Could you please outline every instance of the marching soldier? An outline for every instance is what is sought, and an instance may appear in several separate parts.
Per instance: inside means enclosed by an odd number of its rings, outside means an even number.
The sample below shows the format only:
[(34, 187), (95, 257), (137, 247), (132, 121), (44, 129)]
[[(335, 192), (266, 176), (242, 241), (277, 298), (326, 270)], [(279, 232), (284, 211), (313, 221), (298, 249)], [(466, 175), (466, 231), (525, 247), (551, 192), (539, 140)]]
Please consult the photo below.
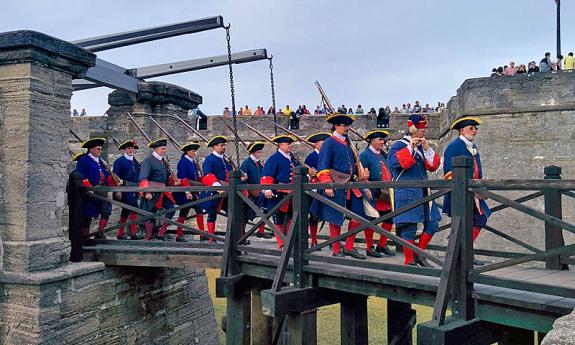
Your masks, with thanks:
[[(180, 181), (182, 186), (189, 186), (191, 181), (196, 181), (200, 182), (202, 177), (199, 165), (196, 160), (196, 153), (200, 146), (199, 142), (195, 141), (184, 144), (181, 146), (182, 156), (177, 166), (177, 176)], [(178, 192), (174, 194), (174, 199), (178, 205), (183, 205), (192, 201), (200, 199), (197, 192)], [(204, 211), (200, 205), (195, 205), (194, 208), (196, 215), (197, 226), (200, 231), (205, 231), (203, 217)], [(178, 217), (178, 223), (184, 224), (191, 208), (192, 207), (187, 207), (180, 210)], [(186, 242), (186, 240), (183, 236), (183, 230), (181, 227), (177, 227), (176, 242)]]
[[(425, 137), (428, 123), (426, 117), (418, 114), (413, 114), (408, 118), (406, 135), (393, 144), (388, 154), (388, 163), (394, 181), (415, 180), (428, 180), (427, 171), (434, 172), (440, 167), (440, 157), (430, 146), (429, 142)], [(408, 242), (415, 244), (416, 232), (418, 223), (423, 223), (424, 227), (417, 247), (425, 249), (432, 238), (433, 234), (437, 231), (441, 215), (436, 204), (432, 201), (403, 213), (394, 217), (396, 228), (401, 237)], [(429, 194), (429, 190), (425, 188), (396, 188), (393, 194), (394, 208), (397, 209), (413, 203)], [(425, 259), (413, 255), (413, 250), (404, 247), (404, 264), (411, 265), (429, 266)]]
[[(356, 118), (352, 115), (335, 113), (329, 116), (326, 120), (332, 125), (333, 135), (325, 140), (319, 153), (318, 162), (318, 172), (317, 177), (320, 183), (330, 183), (335, 182), (344, 183), (356, 180), (354, 176), (358, 175), (358, 162), (350, 140), (347, 134), (350, 126)], [(350, 190), (340, 189), (326, 189), (319, 192), (339, 205), (347, 208), (361, 217), (365, 217), (362, 199), (362, 192), (355, 188)], [(343, 213), (314, 199), (309, 212), (329, 223), (330, 238), (334, 238), (340, 235), (344, 219)], [(332, 243), (333, 256), (342, 257), (349, 255), (358, 259), (367, 259), (364, 255), (358, 252), (354, 247), (355, 234), (346, 238), (345, 247), (341, 253), (339, 242)], [(352, 231), (359, 226), (359, 222), (351, 219), (348, 226), (348, 231)], [(359, 172), (362, 176), (369, 175), (368, 171), (364, 170)]]
[[(365, 168), (370, 171), (369, 181), (391, 181), (391, 173), (387, 165), (387, 155), (383, 149), (385, 141), (389, 134), (386, 130), (375, 130), (367, 133), (363, 138), (369, 142), (368, 147), (360, 155), (360, 160)], [(373, 249), (373, 241), (374, 229), (365, 229), (366, 249), (366, 255), (378, 258), (384, 255), (391, 256), (395, 255), (387, 245), (387, 237), (380, 235), (379, 241), (377, 247)], [(388, 189), (374, 188), (370, 190), (374, 200), (370, 201), (375, 204), (375, 208), (381, 216), (392, 211), (390, 196)], [(394, 221), (390, 219), (383, 222), (381, 226), (385, 230), (390, 232)]]
[[(260, 159), (265, 143), (256, 141), (248, 145), (246, 149), (250, 155), (241, 163), (240, 170), (248, 176), (246, 182), (249, 184), (259, 184), (261, 178), (264, 165)], [(260, 203), (260, 191), (256, 190), (249, 190), (248, 193), (249, 198), (258, 206)], [(262, 223), (260, 226), (256, 235), (259, 238), (263, 238), (268, 239), (273, 237), (273, 235), (265, 232), (265, 224)], [(246, 216), (246, 220), (250, 220), (254, 218), (254, 214), (253, 210), (249, 209), (243, 214)]]
[[(319, 181), (317, 178), (319, 153), (322, 146), (325, 140), (331, 136), (330, 133), (320, 132), (310, 135), (305, 140), (315, 145), (315, 149), (306, 157), (304, 162), (309, 168), (310, 183), (318, 183)], [(318, 228), (319, 219), (314, 215), (310, 213), (308, 218), (310, 237), (311, 241), (311, 245), (314, 246), (318, 244), (317, 238)], [(313, 198), (308, 195), (309, 204), (313, 203)]]
[[(106, 168), (100, 157), (102, 153), (103, 145), (106, 141), (104, 138), (91, 138), (82, 143), (81, 147), (88, 150), (85, 154), (74, 156), (77, 160), (76, 171), (81, 175), (83, 179), (82, 183), (85, 187), (102, 186), (106, 185), (111, 186), (116, 186), (110, 173)], [(86, 241), (89, 237), (89, 232), (92, 219), (100, 216), (98, 227), (98, 231), (94, 238), (99, 239), (105, 239), (106, 237), (103, 231), (107, 225), (112, 210), (112, 206), (110, 202), (103, 201), (85, 196), (82, 202), (82, 206), (83, 218), (81, 222), (81, 227), (82, 235)], [(107, 193), (97, 193), (107, 196)]]
[[(289, 135), (278, 135), (271, 140), (278, 144), (278, 149), (267, 161), (263, 169), (260, 184), (264, 185), (277, 184), (289, 184), (293, 183), (293, 169), (301, 164), (291, 156), (292, 145), (296, 138)], [(273, 221), (278, 231), (287, 236), (287, 231), (291, 222), (292, 208), (291, 200), (281, 206), (273, 215)], [(285, 194), (291, 193), (291, 190), (268, 190), (263, 190), (264, 198), (263, 207), (269, 210), (278, 204), (283, 198)], [(280, 237), (276, 236), (279, 251), (283, 249), (284, 243)]]
[[(210, 139), (207, 144), (207, 147), (212, 147), (213, 152), (205, 158), (202, 166), (204, 175), (202, 178), (202, 183), (206, 186), (221, 186), (229, 182), (229, 174), (233, 169), (232, 165), (228, 162), (224, 156), (226, 148), (227, 137), (219, 135)], [(223, 209), (227, 209), (227, 198), (219, 198), (205, 202), (205, 208), (208, 215), (207, 221), (208, 233), (213, 235), (215, 232), (215, 228), (218, 212)], [(213, 191), (211, 192), (207, 192), (202, 196), (210, 196), (218, 193)], [(213, 238), (209, 238), (209, 244), (214, 242)]]
[[(113, 166), (114, 173), (123, 181), (123, 185), (133, 187), (138, 186), (140, 170), (140, 164), (134, 156), (135, 152), (139, 147), (135, 141), (136, 140), (129, 140), (122, 143), (117, 148), (124, 151), (123, 155), (116, 159)], [(137, 221), (137, 213), (131, 211), (122, 207), (119, 223), (120, 225), (117, 235), (117, 239), (128, 239), (124, 234), (124, 224), (128, 221)], [(138, 198), (135, 192), (117, 192), (113, 194), (115, 199), (131, 206), (138, 207)], [(137, 223), (130, 224), (130, 239), (135, 240), (142, 239), (137, 234)]]
[[(150, 142), (147, 146), (152, 149), (151, 154), (143, 160), (139, 176), (139, 187), (143, 188), (150, 187), (175, 186), (180, 185), (180, 180), (175, 180), (170, 176), (168, 163), (165, 159), (167, 148), (167, 138), (162, 138)], [(170, 209), (174, 208), (174, 200), (171, 192), (144, 192), (140, 208), (148, 212), (154, 212), (161, 209)], [(146, 240), (151, 240), (154, 223), (154, 218), (146, 221), (145, 225), (146, 233)], [(162, 225), (156, 238), (165, 242), (165, 233), (169, 224), (167, 221), (163, 221)], [(171, 212), (164, 215), (165, 218), (171, 219), (175, 212)]]
[[(451, 162), (452, 158), (459, 156), (465, 156), (473, 159), (473, 179), (482, 179), (482, 169), (479, 151), (474, 141), (477, 135), (478, 127), (481, 123), (480, 119), (476, 117), (463, 117), (453, 122), (450, 128), (459, 132), (459, 137), (453, 140), (447, 147), (444, 154), (444, 161), (443, 166), (444, 174), (444, 178), (448, 180), (452, 178), (452, 169)], [(484, 198), (479, 195), (475, 195), (475, 206), (473, 212), (473, 229), (472, 238), (474, 242), (479, 235), (481, 230), (486, 224), (491, 212)], [(451, 192), (444, 197), (443, 212), (451, 217)], [(484, 264), (478, 260), (474, 260), (475, 266)]]

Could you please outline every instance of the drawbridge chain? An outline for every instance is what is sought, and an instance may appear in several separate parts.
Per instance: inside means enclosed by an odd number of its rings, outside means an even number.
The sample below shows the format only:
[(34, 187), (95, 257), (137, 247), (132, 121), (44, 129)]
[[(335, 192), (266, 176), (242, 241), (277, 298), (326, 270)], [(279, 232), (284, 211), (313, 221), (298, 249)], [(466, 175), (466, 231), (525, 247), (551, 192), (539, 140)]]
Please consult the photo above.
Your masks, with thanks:
[(240, 167), (239, 148), (239, 139), (237, 127), (237, 117), (235, 101), (235, 94), (233, 73), (232, 62), (232, 58), (230, 38), (230, 24), (224, 28), (226, 29), (226, 35), (228, 58), (230, 86), (233, 123), (234, 141), (236, 157), (236, 167)]
[[(270, 79), (271, 86), (272, 106), (274, 119), (274, 123), (277, 123), (277, 114), (276, 107), (275, 88), (274, 80), (273, 67), (273, 54), (269, 59)], [(275, 136), (279, 135), (278, 134), (278, 130), (277, 127), (274, 127)]]

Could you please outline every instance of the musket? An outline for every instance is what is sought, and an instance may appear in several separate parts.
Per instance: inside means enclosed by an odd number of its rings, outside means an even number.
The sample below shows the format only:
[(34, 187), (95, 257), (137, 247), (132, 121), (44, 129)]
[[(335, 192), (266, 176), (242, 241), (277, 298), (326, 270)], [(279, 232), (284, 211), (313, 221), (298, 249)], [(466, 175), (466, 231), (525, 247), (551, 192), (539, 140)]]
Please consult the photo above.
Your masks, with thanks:
[[(234, 132), (234, 131), (232, 127), (222, 118), (221, 117), (217, 117), (233, 134)], [(236, 134), (237, 139), (240, 141), (246, 150), (247, 151), (248, 144), (242, 140), (240, 136)]]
[[(177, 150), (180, 150), (181, 146), (179, 142), (165, 129), (151, 116), (149, 116), (150, 120), (165, 134), (169, 139), (171, 143), (175, 146)], [(198, 162), (196, 161), (195, 163), (197, 168), (200, 173), (200, 175), (203, 175), (203, 173), (200, 166)], [(188, 181), (192, 184), (199, 185), (203, 186), (204, 185), (196, 181), (190, 181), (192, 180)]]
[(316, 79), (315, 84), (319, 91), (322, 98), (322, 101), (326, 107), (329, 113), (334, 113), (336, 112), (333, 106), (332, 106), (323, 89), (317, 80)]
[(281, 126), (278, 124), (274, 122), (273, 121), (273, 125), (277, 127), (279, 129), (295, 137), (299, 140), (313, 149), (315, 149), (315, 145), (304, 138), (300, 136), (292, 131), (286, 128)]
[[(208, 140), (198, 131), (191, 126), (185, 121), (179, 117), (174, 115), (168, 115), (166, 116), (174, 118), (181, 122), (184, 126), (194, 133), (203, 141), (207, 143), (208, 143)], [(224, 152), (223, 156), (232, 167), (235, 171), (236, 170), (238, 169), (237, 165), (231, 160), (229, 156), (227, 156)]]
[[(359, 159), (359, 155), (356, 148), (352, 144), (350, 139), (349, 144), (357, 164), (357, 174), (358, 180), (363, 181), (367, 179), (364, 173), (364, 169), (362, 164)], [(321, 95), (322, 99), (324, 103), (327, 108), (328, 112), (332, 114), (337, 112), (335, 110), (329, 101), (326, 94), (321, 86), (318, 81), (315, 81), (315, 85), (316, 85)]]
[[(107, 171), (108, 170), (111, 175), (113, 180), (116, 185), (121, 185), (122, 181), (115, 173), (108, 163), (101, 158), (100, 157), (98, 158)], [(85, 142), (71, 129), (70, 128), (70, 133), (78, 140), (82, 143)]]
[[(135, 120), (131, 114), (131, 113), (128, 112), (126, 113), (131, 121), (142, 135), (148, 142), (149, 144), (152, 140), (150, 138), (139, 125)], [(174, 173), (166, 159), (167, 159), (167, 154), (164, 160), (163, 158), (162, 161), (166, 167), (168, 171), (168, 172), (174, 181), (174, 182), (179, 180), (176, 174)]]
[[(275, 142), (269, 137), (259, 131), (250, 125), (241, 120), (239, 121), (247, 127), (247, 128), (251, 130), (255, 133), (259, 135), (267, 141), (278, 147), (278, 144)], [(294, 153), (290, 152), (291, 157), (300, 163), (300, 165), (306, 166), (308, 166), (302, 163), (302, 162)]]

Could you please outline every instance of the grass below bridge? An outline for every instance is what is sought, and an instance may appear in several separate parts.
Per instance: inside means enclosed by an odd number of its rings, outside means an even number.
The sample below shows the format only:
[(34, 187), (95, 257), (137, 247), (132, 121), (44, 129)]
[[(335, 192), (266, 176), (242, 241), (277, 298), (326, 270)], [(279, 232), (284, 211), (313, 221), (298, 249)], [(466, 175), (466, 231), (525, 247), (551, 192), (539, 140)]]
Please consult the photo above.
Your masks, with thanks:
[[(387, 343), (387, 336), (386, 332), (387, 326), (387, 316), (386, 299), (374, 297), (368, 298), (368, 314), (369, 344), (382, 344)], [(317, 317), (318, 325), (318, 345), (330, 345), (339, 344), (340, 325), (339, 322), (339, 304), (319, 308)], [(226, 302), (225, 298), (215, 298), (215, 279), (219, 277), (220, 271), (215, 269), (208, 269), (206, 272), (208, 279), (210, 293), (213, 302), (221, 343), (225, 345), (225, 335), (221, 329), (221, 318), (226, 312)], [(432, 308), (415, 305), (413, 307), (417, 313), (417, 322), (419, 323), (431, 320), (432, 312)], [(414, 336), (416, 336), (415, 331), (414, 327)]]

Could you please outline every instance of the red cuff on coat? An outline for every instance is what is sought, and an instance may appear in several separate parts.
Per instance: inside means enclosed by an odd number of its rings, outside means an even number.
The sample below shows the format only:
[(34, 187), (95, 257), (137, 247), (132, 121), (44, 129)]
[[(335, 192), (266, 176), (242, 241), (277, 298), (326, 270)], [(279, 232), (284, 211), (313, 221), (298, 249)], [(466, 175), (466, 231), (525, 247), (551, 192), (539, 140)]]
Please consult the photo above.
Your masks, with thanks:
[(219, 181), (219, 179), (212, 173), (210, 173), (202, 177), (202, 183), (206, 186), (212, 186), (214, 183)]
[(323, 170), (319, 172), (318, 171), (317, 178), (320, 183), (332, 183), (333, 181), (329, 173), (329, 170)]
[(180, 180), (181, 184), (181, 186), (190, 186), (189, 179), (187, 178), (182, 179)]
[(440, 164), (440, 158), (438, 154), (436, 153), (434, 156), (433, 160), (433, 164), (429, 164), (428, 160), (426, 158), (425, 161), (425, 167), (428, 171), (433, 172), (437, 170), (439, 168)]
[(82, 184), (82, 186), (87, 187), (92, 187), (92, 185), (88, 179), (83, 179)]
[(413, 166), (416, 162), (415, 158), (410, 151), (408, 147), (406, 147), (396, 152), (396, 157), (402, 169), (408, 169)]
[(107, 187), (108, 186), (115, 186), (117, 185), (115, 181), (114, 182), (114, 178), (110, 175), (109, 175), (106, 180)]
[(265, 185), (269, 185), (274, 183), (274, 178), (270, 176), (262, 176), (260, 180), (260, 184)]

